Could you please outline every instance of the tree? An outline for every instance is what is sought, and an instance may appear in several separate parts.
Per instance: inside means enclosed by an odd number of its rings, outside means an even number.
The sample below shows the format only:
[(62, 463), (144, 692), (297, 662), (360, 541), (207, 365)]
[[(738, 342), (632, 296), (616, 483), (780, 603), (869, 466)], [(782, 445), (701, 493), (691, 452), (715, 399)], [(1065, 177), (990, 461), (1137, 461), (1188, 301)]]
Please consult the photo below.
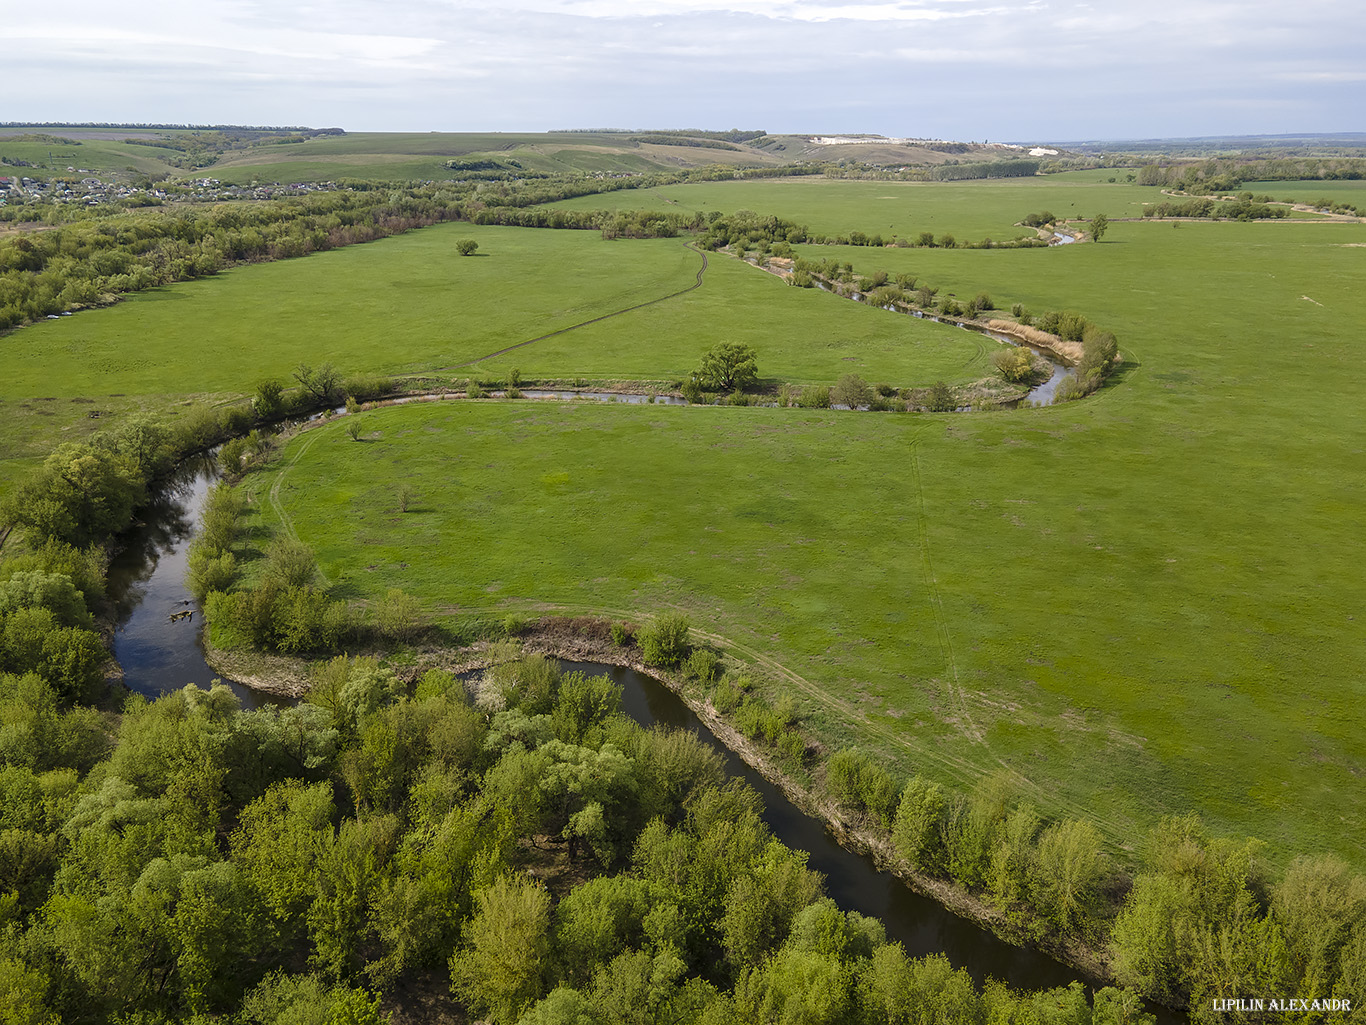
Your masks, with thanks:
[(334, 401), (337, 395), (340, 376), (329, 361), (315, 368), (307, 364), (300, 363), (293, 375), (305, 392), (317, 402), (324, 404)]
[(470, 947), (455, 952), (449, 961), (453, 990), (500, 1025), (509, 1025), (543, 994), (543, 977), (549, 952), (550, 900), (547, 890), (531, 881), (501, 875), (494, 884), (477, 895), (478, 911), (466, 926), (465, 937)]
[(471, 256), (478, 250), (478, 241), (466, 238), (458, 240), (456, 243), (457, 252), (462, 256)]
[(1091, 234), (1093, 241), (1099, 242), (1108, 229), (1109, 222), (1105, 214), (1099, 212), (1091, 221), (1089, 225), (1089, 233)]
[(843, 405), (851, 409), (857, 409), (863, 406), (870, 405), (873, 400), (873, 391), (866, 381), (856, 374), (850, 373), (842, 376), (831, 390), (831, 399), (834, 404)]
[(738, 343), (724, 342), (715, 346), (704, 355), (696, 376), (700, 384), (709, 390), (727, 392), (746, 389), (756, 383), (758, 376), (755, 349)]

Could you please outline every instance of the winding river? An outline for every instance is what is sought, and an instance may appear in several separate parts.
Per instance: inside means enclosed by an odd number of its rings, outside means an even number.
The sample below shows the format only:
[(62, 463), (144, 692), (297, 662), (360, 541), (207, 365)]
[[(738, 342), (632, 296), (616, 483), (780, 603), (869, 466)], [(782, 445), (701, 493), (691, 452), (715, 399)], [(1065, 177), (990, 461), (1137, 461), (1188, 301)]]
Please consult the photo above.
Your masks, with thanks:
[[(624, 668), (597, 664), (565, 662), (565, 669), (610, 676), (623, 687), (623, 710), (642, 725), (660, 724), (692, 731), (723, 755), (728, 773), (744, 778), (763, 797), (766, 823), (785, 845), (808, 852), (810, 866), (825, 875), (828, 894), (844, 908), (880, 918), (890, 938), (902, 942), (909, 954), (944, 953), (955, 967), (965, 968), (979, 984), (990, 976), (1022, 989), (1051, 988), (1079, 980), (1091, 987), (1095, 981), (1039, 952), (1010, 945), (909, 888), (889, 873), (878, 869), (871, 857), (843, 849), (822, 824), (791, 805), (780, 790), (724, 747), (679, 697), (658, 681)], [(109, 569), (109, 592), (119, 611), (113, 647), (130, 689), (152, 698), (192, 683), (206, 686), (219, 676), (206, 664), (198, 611), (185, 584), (186, 553), (204, 498), (218, 475), (212, 458), (199, 457), (186, 460), (126, 538), (126, 546)], [(225, 680), (247, 708), (289, 702)], [(1151, 1006), (1161, 1025), (1178, 1025), (1186, 1016)], [(195, 610), (192, 620), (170, 621), (170, 613)]]

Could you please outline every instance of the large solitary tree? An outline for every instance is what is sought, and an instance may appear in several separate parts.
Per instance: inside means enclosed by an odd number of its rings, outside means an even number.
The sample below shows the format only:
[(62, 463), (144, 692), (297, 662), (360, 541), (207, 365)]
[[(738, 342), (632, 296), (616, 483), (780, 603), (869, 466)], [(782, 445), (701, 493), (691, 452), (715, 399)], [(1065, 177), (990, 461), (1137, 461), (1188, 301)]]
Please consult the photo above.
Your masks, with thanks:
[(758, 377), (755, 349), (738, 343), (724, 342), (715, 346), (705, 354), (696, 376), (699, 384), (707, 390), (728, 392), (752, 387), (757, 381)]

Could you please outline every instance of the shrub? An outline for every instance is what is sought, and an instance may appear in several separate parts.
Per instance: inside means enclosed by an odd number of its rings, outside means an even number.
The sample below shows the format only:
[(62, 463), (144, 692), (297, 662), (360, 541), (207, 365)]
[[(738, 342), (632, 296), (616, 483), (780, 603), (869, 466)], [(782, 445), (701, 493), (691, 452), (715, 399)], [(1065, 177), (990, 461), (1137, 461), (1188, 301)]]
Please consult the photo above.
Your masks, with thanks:
[(210, 547), (196, 544), (191, 546), (188, 556), (188, 584), (196, 599), (202, 604), (210, 593), (216, 591), (227, 591), (237, 577), (236, 559), (232, 552), (216, 550)]
[(458, 240), (455, 244), (457, 252), (462, 256), (471, 256), (478, 250), (479, 246), (478, 242), (473, 239), (466, 238)]
[(16, 572), (0, 585), (0, 618), (10, 612), (25, 608), (39, 608), (48, 610), (60, 625), (89, 627), (92, 621), (82, 593), (77, 589), (69, 575), (62, 573), (46, 573), (35, 569)]
[(618, 623), (614, 622), (611, 626), (611, 637), (614, 644), (620, 647), (628, 646), (632, 639), (632, 635), (629, 626), (624, 623)]
[(683, 664), (683, 671), (686, 677), (696, 679), (705, 684), (709, 684), (716, 676), (720, 661), (715, 653), (706, 649), (699, 648), (692, 651)]
[(392, 377), (375, 374), (357, 374), (347, 378), (342, 382), (341, 390), (353, 400), (364, 401), (389, 395), (398, 390), (399, 382)]
[(277, 419), (285, 413), (285, 404), (283, 398), (283, 385), (277, 380), (265, 380), (257, 384), (252, 403), (252, 409), (258, 419), (264, 421)]
[(1019, 382), (1027, 379), (1033, 374), (1033, 363), (1030, 350), (1022, 346), (1003, 348), (993, 354), (993, 364), (1004, 379), (1010, 382)]
[(509, 637), (515, 637), (526, 631), (529, 621), (525, 615), (518, 613), (510, 613), (502, 620), (502, 629), (504, 634)]
[(890, 774), (866, 755), (853, 749), (844, 749), (832, 756), (827, 764), (826, 787), (833, 797), (841, 803), (872, 815), (885, 826), (890, 825), (897, 801), (896, 789)]
[(788, 730), (780, 737), (777, 746), (784, 755), (797, 762), (804, 762), (807, 748), (805, 740), (795, 731)]
[(239, 517), (244, 507), (244, 501), (240, 494), (227, 485), (220, 482), (208, 492), (200, 517), (200, 530), (195, 542), (214, 550), (227, 550), (235, 539)]
[(407, 594), (400, 589), (390, 588), (379, 602), (378, 615), (380, 629), (384, 635), (397, 641), (406, 643), (414, 637), (422, 628), (420, 617), (420, 604), (417, 598)]
[(817, 386), (813, 385), (803, 388), (797, 403), (801, 408), (831, 408), (831, 389), (827, 386)]
[(287, 587), (305, 586), (313, 580), (317, 572), (316, 559), (310, 548), (302, 542), (292, 538), (280, 538), (273, 543), (267, 551), (265, 575)]
[(943, 837), (946, 813), (946, 802), (941, 786), (917, 775), (908, 782), (901, 795), (893, 828), (892, 839), (897, 852), (917, 869), (936, 874), (943, 874), (947, 869), (947, 853)]
[(870, 404), (873, 398), (873, 392), (869, 385), (859, 375), (851, 373), (842, 376), (830, 392), (831, 403), (846, 406), (852, 410)]
[(679, 666), (690, 652), (689, 635), (689, 622), (687, 616), (677, 613), (669, 613), (661, 616), (640, 631), (640, 641), (645, 665), (672, 668)]
[(952, 411), (957, 408), (957, 400), (952, 389), (944, 381), (937, 381), (929, 390), (925, 399), (925, 405), (928, 410), (939, 412)]
[(354, 441), (359, 441), (364, 428), (363, 421), (357, 416), (352, 416), (348, 420), (345, 430), (349, 437)]
[(475, 379), (471, 378), (466, 385), (466, 396), (470, 399), (477, 399), (485, 397), (485, 391)]

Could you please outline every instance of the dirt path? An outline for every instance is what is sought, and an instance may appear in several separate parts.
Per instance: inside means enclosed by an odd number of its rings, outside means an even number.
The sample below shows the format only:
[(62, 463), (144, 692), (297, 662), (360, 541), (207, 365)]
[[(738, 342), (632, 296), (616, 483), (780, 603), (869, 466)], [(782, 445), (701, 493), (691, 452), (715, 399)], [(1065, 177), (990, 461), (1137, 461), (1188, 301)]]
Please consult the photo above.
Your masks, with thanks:
[(651, 306), (682, 295), (700, 288), (703, 283), (703, 276), (708, 266), (708, 255), (687, 242), (685, 247), (699, 253), (703, 262), (696, 275), (695, 283), (677, 291), (569, 326), (499, 350), (478, 358), (439, 369), (447, 370), (463, 368), (572, 331)]

